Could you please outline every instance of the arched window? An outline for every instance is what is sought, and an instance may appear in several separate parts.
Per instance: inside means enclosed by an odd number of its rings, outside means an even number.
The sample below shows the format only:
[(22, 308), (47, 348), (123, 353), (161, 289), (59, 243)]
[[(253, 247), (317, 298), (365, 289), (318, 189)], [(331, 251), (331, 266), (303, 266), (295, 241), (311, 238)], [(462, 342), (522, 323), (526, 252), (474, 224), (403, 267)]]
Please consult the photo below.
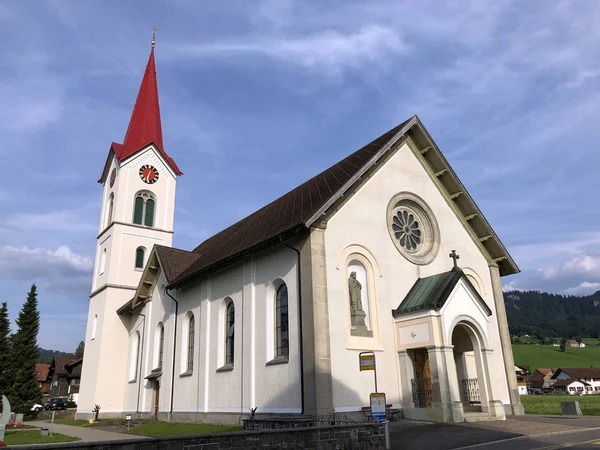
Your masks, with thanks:
[(275, 326), (276, 348), (276, 357), (287, 357), (289, 353), (288, 315), (288, 290), (286, 285), (282, 284), (277, 290), (275, 308)]
[(100, 271), (100, 275), (104, 273), (106, 268), (107, 249), (105, 247), (102, 252), (101, 258)]
[(153, 195), (148, 192), (144, 191), (136, 194), (134, 205), (133, 223), (150, 227), (154, 226), (155, 200)]
[(131, 356), (130, 367), (130, 381), (135, 381), (137, 378), (138, 365), (140, 344), (140, 335), (139, 331), (136, 331), (132, 339), (131, 344)]
[(194, 351), (195, 329), (195, 320), (194, 316), (191, 312), (188, 319), (187, 354), (187, 371), (193, 371), (194, 355)]
[(230, 300), (227, 306), (226, 312), (225, 323), (225, 364), (229, 364), (233, 365), (234, 361), (234, 342), (235, 320), (235, 309), (233, 301)]
[(113, 211), (114, 203), (114, 193), (111, 193), (109, 200), (108, 213), (106, 226), (108, 227), (112, 222)]
[(143, 269), (144, 265), (145, 254), (145, 250), (143, 247), (139, 247), (136, 249), (135, 260), (135, 268), (138, 269)]
[(158, 368), (162, 368), (163, 363), (164, 345), (164, 326), (162, 322), (159, 322), (158, 327), (157, 334), (158, 340), (157, 344), (158, 344), (157, 367)]

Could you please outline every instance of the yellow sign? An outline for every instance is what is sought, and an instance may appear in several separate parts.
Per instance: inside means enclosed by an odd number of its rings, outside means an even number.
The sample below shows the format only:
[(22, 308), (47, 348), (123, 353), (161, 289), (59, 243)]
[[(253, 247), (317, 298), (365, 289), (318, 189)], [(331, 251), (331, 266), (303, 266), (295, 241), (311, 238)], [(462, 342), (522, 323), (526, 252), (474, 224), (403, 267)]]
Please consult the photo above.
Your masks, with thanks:
[(373, 353), (369, 353), (371, 354), (360, 354), (359, 359), (360, 357), (360, 371), (369, 370), (375, 370), (375, 357)]

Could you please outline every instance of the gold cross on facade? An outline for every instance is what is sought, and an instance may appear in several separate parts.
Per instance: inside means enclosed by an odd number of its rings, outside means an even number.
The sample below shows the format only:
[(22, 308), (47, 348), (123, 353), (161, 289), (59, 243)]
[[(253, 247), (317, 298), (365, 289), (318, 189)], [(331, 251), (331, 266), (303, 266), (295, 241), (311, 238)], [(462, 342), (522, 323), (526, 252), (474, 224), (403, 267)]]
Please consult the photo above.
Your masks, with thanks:
[(454, 267), (457, 267), (457, 260), (461, 257), (456, 253), (455, 249), (454, 251), (453, 249), (449, 255), (449, 257), (453, 259)]
[(155, 45), (155, 38), (156, 32), (158, 29), (156, 25), (152, 25), (153, 33), (152, 40), (151, 42), (153, 48)]

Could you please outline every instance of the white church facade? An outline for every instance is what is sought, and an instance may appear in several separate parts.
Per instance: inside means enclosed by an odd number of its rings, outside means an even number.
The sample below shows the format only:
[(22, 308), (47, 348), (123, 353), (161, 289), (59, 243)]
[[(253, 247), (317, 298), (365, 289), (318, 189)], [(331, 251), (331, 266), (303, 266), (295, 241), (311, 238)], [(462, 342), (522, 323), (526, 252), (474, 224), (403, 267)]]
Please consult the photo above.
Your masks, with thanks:
[(359, 371), (359, 352), (372, 351), (376, 355), (378, 391), (407, 417), (460, 423), (471, 413), (502, 421), (509, 414), (522, 414), (500, 278), (519, 271), (517, 266), (416, 115), (303, 184), (188, 251), (172, 248), (176, 180), (182, 173), (163, 147), (153, 47), (123, 144), (112, 143), (101, 180), (104, 190), (77, 416), (88, 419), (99, 404), (101, 418), (131, 414), (177, 421), (237, 422), (256, 407), (256, 414), (325, 414), (332, 411), (360, 415), (374, 389), (373, 372)]

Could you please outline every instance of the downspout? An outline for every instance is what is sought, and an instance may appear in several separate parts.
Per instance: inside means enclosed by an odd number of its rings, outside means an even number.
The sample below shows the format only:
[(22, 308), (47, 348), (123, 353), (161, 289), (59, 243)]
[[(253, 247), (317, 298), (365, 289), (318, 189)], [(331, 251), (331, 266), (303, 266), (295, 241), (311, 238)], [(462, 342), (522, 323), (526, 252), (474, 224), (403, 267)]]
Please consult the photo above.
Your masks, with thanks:
[(244, 321), (245, 323), (244, 317), (245, 313), (244, 309), (245, 305), (245, 285), (246, 263), (244, 260), (243, 267), (243, 279), (241, 296), (242, 306), (241, 317), (242, 315), (241, 326), (241, 374), (240, 378), (241, 382), (240, 391), (241, 398), (240, 399), (240, 411), (239, 424), (242, 425), (243, 424), (242, 420), (244, 411), (243, 405), (244, 407)]
[(297, 256), (297, 278), (298, 308), (298, 321), (299, 343), (300, 374), (301, 403), (301, 413), (303, 416), (305, 410), (304, 387), (304, 376), (303, 351), (302, 310), (301, 280), (301, 267), (300, 252), (299, 250), (283, 241), (282, 237), (280, 235), (280, 242), (287, 247), (295, 252)]
[(168, 292), (168, 288), (166, 286), (165, 292), (175, 303), (174, 333), (174, 338), (172, 363), (172, 374), (170, 406), (170, 420), (172, 421), (173, 410), (174, 398), (174, 389), (175, 381), (174, 374), (175, 376), (176, 353), (177, 331), (178, 306), (178, 301)]
[[(136, 413), (140, 413), (139, 408), (140, 397), (142, 373), (142, 365), (140, 361), (138, 361), (139, 368), (138, 385), (138, 391), (137, 400)], [(140, 353), (140, 359), (143, 361), (145, 334), (145, 324), (146, 316), (140, 312), (139, 315), (143, 317), (142, 335), (142, 339)]]

